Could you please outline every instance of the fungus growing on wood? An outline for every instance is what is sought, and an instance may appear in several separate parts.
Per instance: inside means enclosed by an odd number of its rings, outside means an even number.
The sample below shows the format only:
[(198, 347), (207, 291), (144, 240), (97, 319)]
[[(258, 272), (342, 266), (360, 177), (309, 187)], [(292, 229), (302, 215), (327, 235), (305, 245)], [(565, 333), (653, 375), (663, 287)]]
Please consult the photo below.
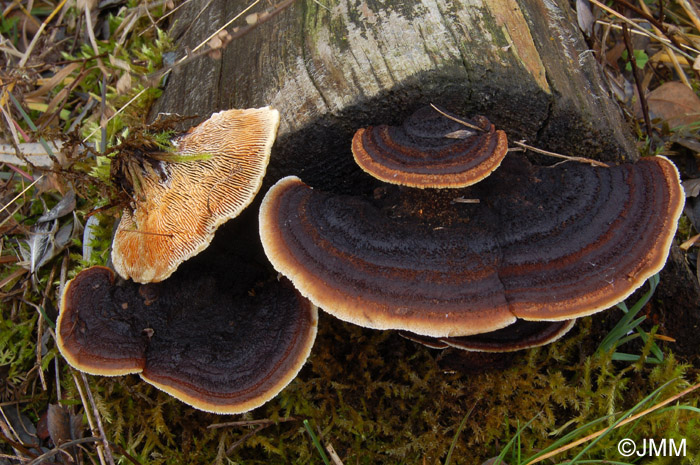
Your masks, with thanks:
[(567, 333), (575, 324), (576, 319), (550, 322), (546, 321), (527, 321), (519, 319), (514, 323), (496, 331), (469, 336), (434, 338), (401, 331), (401, 336), (431, 348), (442, 349), (453, 347), (468, 351), (489, 352), (499, 353), (515, 351), (542, 346), (553, 342)]
[(67, 361), (79, 370), (94, 374), (111, 376), (136, 373), (149, 383), (198, 409), (219, 413), (239, 413), (253, 409), (275, 396), (295, 377), (309, 355), (316, 334), (318, 309), (297, 293), (286, 280), (270, 282), (253, 295), (235, 297), (211, 276), (178, 273), (164, 282), (141, 285), (129, 281), (117, 282), (113, 271), (104, 267), (93, 267), (81, 272), (65, 286), (57, 328), (58, 347)]
[(448, 118), (429, 106), (416, 111), (402, 126), (372, 126), (358, 130), (353, 138), (352, 151), (356, 162), (366, 172), (378, 179), (389, 183), (421, 188), (457, 188), (472, 185), (487, 177), (500, 165), (508, 150), (506, 134), (496, 129), (484, 116), (477, 116), (468, 122), (476, 128), (471, 129)]
[[(313, 190), (293, 176), (281, 180), (269, 190), (260, 209), (260, 234), (267, 257), (278, 271), (291, 279), (297, 289), (315, 304), (339, 318), (368, 328), (399, 329), (434, 337), (457, 337), (496, 331), (520, 319), (558, 321), (588, 315), (607, 308), (624, 299), (664, 266), (684, 201), (676, 168), (664, 157), (645, 158), (636, 163), (604, 168), (569, 162), (551, 167), (531, 166), (524, 157), (509, 157), (500, 169), (479, 184), (455, 193), (479, 203), (454, 203), (449, 221), (416, 215), (398, 214), (395, 205), (380, 207), (377, 200), (333, 195)], [(416, 211), (422, 213), (434, 203), (428, 202)]]
[(279, 123), (279, 113), (275, 110), (266, 107), (257, 109), (231, 110), (215, 113), (207, 120), (174, 141), (178, 161), (172, 162), (150, 158), (139, 165), (128, 163), (124, 167), (134, 190), (130, 207), (125, 209), (114, 238), (112, 258), (116, 270), (121, 276), (141, 283), (162, 281), (171, 275), (179, 264), (202, 251), (209, 245), (217, 228), (226, 221), (237, 216), (252, 200), (261, 186)]

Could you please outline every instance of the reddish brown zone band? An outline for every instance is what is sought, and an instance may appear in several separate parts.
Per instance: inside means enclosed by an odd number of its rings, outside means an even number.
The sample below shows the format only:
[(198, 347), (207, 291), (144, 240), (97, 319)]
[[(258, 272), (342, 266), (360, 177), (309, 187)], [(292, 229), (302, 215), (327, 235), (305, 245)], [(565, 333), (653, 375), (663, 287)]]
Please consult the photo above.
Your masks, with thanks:
[(429, 335), (464, 335), (495, 330), (513, 322), (497, 314), (502, 309), (512, 318), (565, 320), (598, 311), (618, 303), (664, 265), (683, 199), (675, 170), (668, 160), (657, 158), (605, 170), (573, 163), (553, 168), (521, 166), (516, 159), (468, 192), (482, 203), (463, 207), (468, 221), (451, 226), (412, 224), (405, 218), (391, 218), (361, 199), (328, 195), (309, 189), (300, 183), (283, 180), (269, 192), (260, 215), (272, 218), (276, 254), (268, 256), (277, 269), (290, 277), (301, 291), (322, 308), (343, 319), (370, 327), (403, 329)]
[(478, 122), (485, 132), (471, 135), (462, 139), (443, 138), (443, 144), (428, 146), (425, 138), (416, 138), (409, 135), (400, 127), (379, 126), (364, 128), (357, 131), (352, 142), (352, 151), (359, 166), (373, 176), (386, 182), (417, 187), (464, 187), (475, 183), (489, 175), (501, 163), (507, 152), (507, 138), (503, 131), (496, 131), (493, 125), (484, 117), (477, 117)]

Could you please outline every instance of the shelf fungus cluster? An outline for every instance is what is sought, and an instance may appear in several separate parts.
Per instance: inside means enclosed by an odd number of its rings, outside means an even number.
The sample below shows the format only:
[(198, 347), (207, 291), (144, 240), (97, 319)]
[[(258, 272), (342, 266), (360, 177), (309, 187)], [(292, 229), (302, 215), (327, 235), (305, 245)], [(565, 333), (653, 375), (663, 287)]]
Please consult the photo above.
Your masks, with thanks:
[(82, 271), (64, 287), (57, 329), (58, 346), (67, 361), (77, 369), (94, 374), (112, 376), (137, 373), (148, 382), (196, 408), (217, 413), (240, 413), (257, 407), (278, 394), (298, 373), (311, 351), (317, 328), (317, 308), (295, 290), (287, 280), (269, 281), (252, 291), (236, 291), (228, 270), (245, 266), (231, 262), (223, 266), (186, 267), (173, 274), (178, 265), (207, 247), (218, 225), (242, 212), (259, 190), (268, 162), (279, 119), (277, 110), (265, 108), (219, 112), (175, 141), (175, 147), (183, 162), (145, 161), (150, 165), (139, 167), (140, 193), (123, 215), (114, 239), (113, 262), (121, 280), (109, 268), (95, 267)]
[[(282, 179), (268, 191), (260, 209), (260, 233), (265, 252), (274, 267), (314, 304), (341, 319), (369, 328), (401, 330), (407, 336), (436, 347), (454, 346), (470, 350), (508, 351), (544, 344), (561, 336), (571, 327), (575, 318), (607, 309), (627, 297), (665, 264), (684, 200), (677, 171), (670, 161), (662, 157), (643, 158), (636, 163), (604, 168), (573, 162), (544, 167), (531, 165), (524, 156), (504, 156), (507, 149), (502, 137), (483, 117), (475, 118), (484, 134), (467, 133), (462, 154), (471, 160), (476, 152), (488, 167), (482, 170), (481, 163), (462, 162), (454, 141), (462, 135), (447, 122), (442, 126), (422, 109), (401, 128), (378, 127), (358, 131), (353, 142), (353, 153), (363, 169), (382, 180), (418, 186), (414, 172), (430, 173), (429, 190), (385, 185), (370, 198), (335, 195), (314, 190), (294, 176)], [(486, 178), (467, 188), (453, 189), (470, 183), (455, 183), (455, 178), (469, 178), (457, 166), (480, 172), (474, 179)], [(436, 141), (428, 144), (432, 128), (437, 126)], [(431, 150), (416, 149), (431, 144)]]

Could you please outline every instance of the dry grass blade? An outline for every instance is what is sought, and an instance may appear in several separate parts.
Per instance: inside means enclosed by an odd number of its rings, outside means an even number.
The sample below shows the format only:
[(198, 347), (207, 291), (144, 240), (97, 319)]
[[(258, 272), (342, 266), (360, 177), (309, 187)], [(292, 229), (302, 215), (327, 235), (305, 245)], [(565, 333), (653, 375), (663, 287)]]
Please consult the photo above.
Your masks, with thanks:
[[(192, 53), (196, 52), (204, 46), (212, 39), (217, 36), (220, 32), (224, 30), (234, 22), (249, 11), (256, 5), (261, 1), (259, 0), (255, 0), (255, 1), (213, 33), (193, 49)], [(185, 59), (184, 57), (181, 61)]]
[(633, 21), (597, 0), (588, 0), (593, 4), (626, 23), (637, 30), (642, 34), (647, 36), (652, 39), (656, 40), (668, 46), (678, 53), (690, 60), (695, 59), (690, 54), (678, 48), (668, 39), (659, 36), (643, 28)]
[(40, 176), (24, 189), (7, 204), (0, 209), (0, 213), (4, 212), (4, 211), (18, 199), (26, 192), (30, 189), (44, 177), (43, 173), (41, 176)]
[[(699, 388), (700, 388), (700, 382), (675, 395), (637, 414), (633, 415), (618, 423), (614, 428), (615, 429), (619, 428), (655, 411), (668, 404), (683, 397)], [(527, 463), (527, 465), (532, 465), (543, 461), (560, 453), (571, 449), (596, 438), (604, 434), (610, 428), (604, 428), (585, 437), (568, 444), (539, 457), (534, 460)]]
[(63, 8), (67, 1), (68, 0), (61, 0), (61, 1), (52, 12), (44, 21), (39, 28), (37, 32), (34, 36), (24, 55), (20, 61), (17, 67), (21, 68), (25, 66), (33, 50), (47, 25), (52, 21), (56, 14), (58, 14)]
[(688, 15), (690, 19), (693, 23), (696, 29), (700, 30), (700, 14), (695, 3), (692, 3), (688, 0), (677, 0), (677, 1), (685, 11)]

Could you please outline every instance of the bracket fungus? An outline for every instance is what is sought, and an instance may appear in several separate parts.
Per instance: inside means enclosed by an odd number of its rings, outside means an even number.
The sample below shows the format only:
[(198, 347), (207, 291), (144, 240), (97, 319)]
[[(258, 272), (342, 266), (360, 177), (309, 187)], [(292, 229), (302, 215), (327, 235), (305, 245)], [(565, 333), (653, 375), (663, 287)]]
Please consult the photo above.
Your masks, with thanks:
[[(533, 166), (523, 157), (509, 156), (498, 170), (481, 182), (464, 190), (448, 190), (449, 194), (478, 201), (452, 204), (450, 216), (424, 217), (424, 210), (437, 202), (425, 202), (426, 207), (398, 214), (395, 205), (384, 206), (376, 199), (334, 195), (313, 190), (295, 177), (284, 178), (269, 190), (260, 209), (260, 234), (267, 257), (276, 269), (291, 280), (297, 289), (319, 307), (343, 320), (375, 329), (398, 329), (433, 337), (459, 337), (495, 331), (513, 324), (518, 319), (533, 321), (560, 321), (588, 315), (607, 308), (624, 299), (664, 266), (683, 205), (684, 198), (675, 166), (663, 157), (645, 158), (636, 163), (604, 168), (569, 162), (549, 167)], [(439, 200), (442, 190), (427, 194)]]
[(237, 216), (252, 200), (261, 186), (279, 123), (279, 112), (268, 107), (254, 109), (223, 111), (215, 114), (173, 142), (180, 161), (173, 162), (150, 160), (142, 166), (129, 167), (139, 182), (138, 193), (132, 196), (130, 208), (125, 209), (114, 238), (112, 258), (116, 270), (121, 276), (142, 283), (162, 281), (171, 275), (181, 263), (205, 249), (211, 241), (217, 228), (226, 221)]
[(470, 351), (501, 353), (515, 351), (537, 347), (551, 343), (568, 333), (574, 327), (575, 319), (551, 322), (543, 321), (529, 321), (518, 319), (515, 323), (498, 330), (486, 333), (459, 337), (449, 337), (433, 338), (403, 331), (399, 334), (408, 339), (422, 344), (430, 348), (441, 349), (452, 347)]
[(406, 120), (402, 126), (372, 126), (357, 130), (352, 141), (352, 150), (356, 163), (365, 171), (374, 177), (388, 183), (420, 188), (458, 188), (475, 184), (488, 176), (498, 167), (508, 151), (506, 133), (497, 129), (484, 116), (475, 116), (471, 122), (472, 130), (429, 107), (423, 107)]
[(199, 409), (217, 413), (239, 413), (253, 409), (275, 396), (295, 377), (310, 353), (317, 329), (317, 308), (297, 293), (286, 280), (269, 282), (256, 295), (232, 296), (224, 278), (201, 273), (177, 274), (164, 282), (141, 285), (128, 281), (116, 282), (113, 271), (104, 267), (92, 267), (81, 272), (65, 285), (57, 328), (58, 347), (67, 360), (74, 368), (93, 374), (112, 376), (137, 373), (150, 384)]

